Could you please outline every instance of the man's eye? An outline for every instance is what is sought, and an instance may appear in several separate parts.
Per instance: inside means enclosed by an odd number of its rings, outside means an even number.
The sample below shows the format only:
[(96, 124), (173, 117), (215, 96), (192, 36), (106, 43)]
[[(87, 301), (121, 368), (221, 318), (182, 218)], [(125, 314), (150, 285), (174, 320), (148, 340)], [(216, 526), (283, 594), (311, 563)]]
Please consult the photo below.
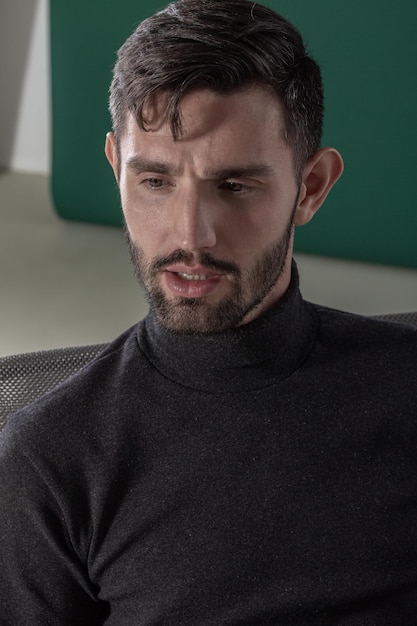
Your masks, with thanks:
[(246, 191), (250, 189), (248, 186), (238, 182), (232, 181), (227, 181), (220, 186), (220, 187), (225, 190), (234, 193), (240, 193)]
[(163, 180), (155, 177), (151, 177), (146, 179), (142, 181), (145, 185), (152, 189), (159, 189), (165, 186), (167, 182)]

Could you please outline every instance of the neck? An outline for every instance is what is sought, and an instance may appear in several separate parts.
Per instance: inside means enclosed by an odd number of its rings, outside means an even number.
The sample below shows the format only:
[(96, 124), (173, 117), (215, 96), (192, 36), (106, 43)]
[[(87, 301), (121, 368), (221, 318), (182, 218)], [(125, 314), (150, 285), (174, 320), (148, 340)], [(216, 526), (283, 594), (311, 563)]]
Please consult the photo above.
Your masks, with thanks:
[(205, 392), (229, 393), (240, 392), (273, 384), (291, 374), (306, 356), (313, 342), (317, 326), (316, 315), (310, 306), (302, 300), (298, 287), (298, 275), (294, 264), (289, 287), (283, 296), (263, 314), (241, 326), (216, 334), (179, 335), (162, 326), (152, 310), (138, 328), (138, 340), (141, 348), (151, 362), (169, 379), (189, 388)]

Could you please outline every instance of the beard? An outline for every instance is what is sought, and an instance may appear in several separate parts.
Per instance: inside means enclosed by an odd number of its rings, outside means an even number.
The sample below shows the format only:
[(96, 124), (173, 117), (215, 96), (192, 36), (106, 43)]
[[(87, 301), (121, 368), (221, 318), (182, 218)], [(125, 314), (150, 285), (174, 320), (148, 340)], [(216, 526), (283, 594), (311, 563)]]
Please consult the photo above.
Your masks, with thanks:
[[(296, 205), (295, 203), (291, 216), (283, 235), (260, 253), (252, 268), (242, 270), (235, 262), (214, 258), (210, 253), (204, 252), (200, 253), (197, 258), (192, 253), (179, 249), (164, 257), (156, 257), (147, 263), (142, 249), (134, 243), (125, 224), (125, 233), (135, 274), (145, 293), (150, 306), (164, 327), (178, 334), (218, 333), (240, 325), (246, 316), (258, 306), (271, 291), (284, 271), (293, 230), (293, 217)], [(232, 293), (217, 303), (211, 304), (206, 297), (192, 298), (179, 297), (168, 298), (160, 286), (159, 279), (161, 271), (169, 265), (182, 262), (187, 263), (195, 262), (207, 268), (228, 273), (231, 277)]]

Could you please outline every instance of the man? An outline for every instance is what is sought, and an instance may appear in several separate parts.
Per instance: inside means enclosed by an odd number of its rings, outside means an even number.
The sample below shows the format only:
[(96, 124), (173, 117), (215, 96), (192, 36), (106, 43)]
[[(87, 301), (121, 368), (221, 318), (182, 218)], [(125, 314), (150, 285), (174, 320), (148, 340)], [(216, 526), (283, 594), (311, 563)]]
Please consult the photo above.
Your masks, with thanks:
[(106, 139), (106, 153), (119, 185), (128, 241), (135, 270), (148, 295), (151, 310), (145, 319), (120, 337), (80, 373), (11, 419), (1, 437), (0, 621), (4, 624), (225, 625), (409, 625), (417, 623), (416, 332), (406, 326), (373, 321), (304, 302), (299, 292), (296, 265), (291, 262), (294, 230), (312, 218), (344, 168), (337, 150), (320, 147), (323, 105), (320, 73), (293, 26), (271, 10), (245, 0), (179, 0), (141, 24), (120, 50), (109, 97), (114, 130)]

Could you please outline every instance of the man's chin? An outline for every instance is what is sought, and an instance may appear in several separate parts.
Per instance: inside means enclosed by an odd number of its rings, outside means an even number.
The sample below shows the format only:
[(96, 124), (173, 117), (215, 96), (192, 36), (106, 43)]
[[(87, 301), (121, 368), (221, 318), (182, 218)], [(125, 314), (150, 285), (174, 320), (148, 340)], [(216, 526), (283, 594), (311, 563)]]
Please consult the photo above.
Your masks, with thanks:
[(206, 298), (187, 298), (179, 297), (172, 300), (167, 298), (160, 290), (152, 293), (149, 299), (151, 307), (157, 316), (162, 325), (171, 331), (180, 334), (212, 334), (222, 332), (239, 325), (246, 312), (231, 299), (214, 304), (208, 302)]

